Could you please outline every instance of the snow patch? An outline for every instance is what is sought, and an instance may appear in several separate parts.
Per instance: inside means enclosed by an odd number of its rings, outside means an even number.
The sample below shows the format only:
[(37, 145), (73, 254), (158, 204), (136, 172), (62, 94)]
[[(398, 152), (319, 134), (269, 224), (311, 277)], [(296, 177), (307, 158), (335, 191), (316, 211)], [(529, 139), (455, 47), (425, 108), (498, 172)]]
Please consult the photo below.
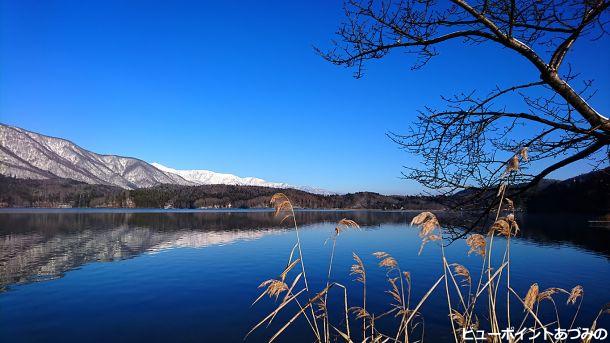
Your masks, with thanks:
[(200, 169), (196, 170), (181, 170), (168, 167), (154, 161), (151, 165), (164, 172), (174, 174), (179, 176), (186, 180), (199, 185), (221, 184), (228, 185), (253, 186), (276, 188), (289, 188), (296, 189), (316, 194), (326, 195), (337, 194), (332, 192), (322, 189), (305, 186), (297, 186), (279, 182), (272, 182), (254, 177), (241, 177), (231, 174), (214, 172), (212, 171)]

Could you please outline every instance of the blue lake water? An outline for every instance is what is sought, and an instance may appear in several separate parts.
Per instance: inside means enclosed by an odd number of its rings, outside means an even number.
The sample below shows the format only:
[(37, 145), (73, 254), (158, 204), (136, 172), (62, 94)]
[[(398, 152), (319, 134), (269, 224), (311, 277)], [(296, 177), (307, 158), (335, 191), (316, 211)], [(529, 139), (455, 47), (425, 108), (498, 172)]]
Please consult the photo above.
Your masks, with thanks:
[[(251, 327), (274, 308), (274, 300), (267, 298), (251, 307), (261, 290), (256, 288), (262, 281), (277, 276), (283, 269), (295, 240), (295, 230), (279, 223), (268, 211), (228, 211), (23, 210), (0, 212), (0, 342), (193, 342), (216, 341), (241, 342)], [(416, 229), (406, 225), (416, 213), (365, 211), (304, 211), (297, 213), (303, 247), (303, 255), (312, 289), (319, 290), (325, 286), (330, 247), (329, 239), (337, 221), (344, 217), (356, 220), (363, 229), (346, 231), (339, 236), (332, 278), (349, 286), (350, 306), (358, 306), (360, 287), (349, 274), (353, 251), (364, 260), (368, 275), (369, 310), (380, 313), (388, 309), (391, 299), (385, 291), (388, 287), (384, 271), (378, 267), (373, 252), (384, 251), (395, 257), (403, 269), (411, 273), (413, 284), (412, 298), (418, 300), (442, 274), (439, 247), (431, 242), (418, 257), (420, 242)], [(522, 296), (535, 281), (541, 288), (558, 287), (569, 289), (578, 284), (584, 287), (583, 305), (576, 326), (588, 326), (599, 309), (610, 300), (610, 232), (606, 229), (588, 227), (585, 217), (553, 215), (522, 218), (522, 234), (512, 241), (511, 285)], [(451, 337), (444, 288), (439, 287), (422, 307), (426, 341), (450, 341)], [(476, 279), (481, 265), (481, 257), (467, 254), (468, 248), (462, 239), (446, 248), (447, 260), (467, 266)], [(288, 306), (269, 328), (258, 329), (245, 342), (266, 341), (297, 309)], [(304, 320), (298, 320), (279, 340), (286, 342), (312, 342), (312, 337)], [(340, 291), (330, 293), (331, 319), (340, 320)], [(570, 317), (576, 307), (565, 306), (565, 298), (557, 297), (561, 316)], [(502, 256), (502, 239), (496, 239), (497, 257)], [(608, 329), (608, 318), (603, 318), (599, 325)], [(514, 310), (516, 318), (523, 312)]]

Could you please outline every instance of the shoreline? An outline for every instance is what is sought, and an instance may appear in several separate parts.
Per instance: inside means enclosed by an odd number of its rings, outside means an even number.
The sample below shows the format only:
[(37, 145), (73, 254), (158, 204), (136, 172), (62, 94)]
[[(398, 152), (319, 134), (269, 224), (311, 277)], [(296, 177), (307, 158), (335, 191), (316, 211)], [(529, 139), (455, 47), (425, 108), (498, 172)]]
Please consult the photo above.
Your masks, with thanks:
[[(196, 208), (192, 209), (188, 208), (173, 208), (169, 209), (161, 208), (133, 208), (111, 207), (72, 207), (68, 208), (56, 207), (6, 207), (0, 209), (0, 213), (43, 213), (47, 212), (56, 213), (105, 213), (103, 212), (114, 213), (122, 212), (129, 213), (203, 213), (226, 212), (274, 212), (273, 208), (264, 207), (256, 208)], [(436, 209), (388, 209), (362, 208), (295, 208), (295, 212), (352, 212), (356, 211), (379, 212), (421, 212), (425, 211), (436, 212), (453, 212), (450, 210), (444, 209), (440, 210)]]

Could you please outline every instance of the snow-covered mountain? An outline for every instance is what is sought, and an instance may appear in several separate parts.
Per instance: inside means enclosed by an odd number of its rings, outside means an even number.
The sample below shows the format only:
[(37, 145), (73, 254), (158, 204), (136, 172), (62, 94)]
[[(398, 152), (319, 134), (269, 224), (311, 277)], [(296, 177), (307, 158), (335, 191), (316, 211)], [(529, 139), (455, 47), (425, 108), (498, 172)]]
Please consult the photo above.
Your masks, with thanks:
[(178, 175), (187, 180), (200, 185), (209, 184), (245, 185), (249, 185), (278, 188), (287, 188), (291, 186), (285, 183), (270, 182), (254, 177), (241, 177), (231, 174), (219, 173), (206, 170), (180, 170), (167, 167), (159, 163), (154, 162), (150, 164), (162, 171)]
[(102, 155), (91, 152), (67, 140), (44, 135), (11, 126), (0, 124), (0, 175), (26, 179), (67, 178), (91, 184), (99, 184), (112, 185), (127, 189), (144, 188), (164, 184), (193, 185), (216, 184), (271, 187), (276, 188), (292, 188), (319, 194), (333, 194), (324, 190), (310, 187), (294, 186), (284, 183), (270, 182), (254, 177), (243, 178), (230, 174), (225, 174), (204, 170), (179, 170), (167, 167), (157, 163), (150, 164), (140, 159), (113, 155)]
[(15, 127), (0, 124), (0, 174), (13, 177), (31, 179), (67, 178), (91, 184), (101, 184), (112, 185), (127, 189), (149, 187), (161, 184), (169, 184), (192, 185), (192, 183), (185, 180), (178, 175), (166, 173), (139, 159), (112, 155), (103, 155), (94, 153), (82, 148), (67, 140), (43, 135)]
[(216, 184), (236, 185), (247, 186), (255, 186), (275, 188), (290, 188), (297, 189), (312, 193), (329, 195), (333, 193), (323, 189), (316, 188), (305, 186), (297, 186), (284, 183), (266, 181), (262, 179), (254, 177), (240, 177), (232, 174), (220, 173), (207, 170), (181, 170), (167, 167), (159, 163), (153, 162), (151, 165), (162, 171), (180, 176), (184, 179), (199, 185)]

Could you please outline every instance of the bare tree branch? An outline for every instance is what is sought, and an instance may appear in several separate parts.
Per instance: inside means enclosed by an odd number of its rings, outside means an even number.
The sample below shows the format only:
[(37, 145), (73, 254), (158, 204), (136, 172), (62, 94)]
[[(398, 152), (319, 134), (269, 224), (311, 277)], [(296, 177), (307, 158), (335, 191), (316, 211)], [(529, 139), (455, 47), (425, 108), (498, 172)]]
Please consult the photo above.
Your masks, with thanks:
[[(382, 58), (392, 51), (399, 50), (417, 54), (413, 68), (420, 68), (438, 54), (437, 49), (443, 42), (459, 40), (465, 49), (474, 44), (488, 43), (502, 46), (530, 63), (535, 69), (530, 82), (495, 88), (487, 94), (468, 92), (445, 97), (443, 108), (424, 107), (407, 133), (388, 133), (389, 137), (403, 149), (421, 159), (420, 166), (406, 169), (405, 177), (416, 180), (431, 190), (446, 195), (464, 194), (456, 204), (462, 206), (469, 202), (475, 207), (489, 209), (495, 202), (492, 190), (507, 182), (506, 166), (522, 149), (528, 149), (528, 159), (538, 172), (532, 171), (528, 165), (522, 166), (519, 173), (510, 172), (510, 182), (531, 188), (550, 173), (581, 159), (593, 159), (597, 165), (608, 164), (608, 155), (600, 152), (610, 145), (610, 120), (588, 103), (595, 92), (591, 80), (582, 80), (570, 64), (562, 65), (575, 43), (587, 36), (592, 40), (606, 39), (610, 0), (453, 0), (446, 2), (431, 0), (345, 0), (345, 20), (337, 32), (338, 40), (333, 42), (333, 48), (325, 52), (316, 49), (328, 62), (356, 69), (355, 77), (361, 77), (367, 61)], [(488, 77), (493, 83), (493, 74)]]

